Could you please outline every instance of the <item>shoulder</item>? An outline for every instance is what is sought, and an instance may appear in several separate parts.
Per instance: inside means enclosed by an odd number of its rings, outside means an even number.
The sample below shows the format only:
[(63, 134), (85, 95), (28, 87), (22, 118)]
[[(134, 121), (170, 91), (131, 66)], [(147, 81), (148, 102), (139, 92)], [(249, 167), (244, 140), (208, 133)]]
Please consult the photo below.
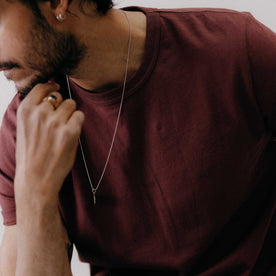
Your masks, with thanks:
[(194, 8), (172, 9), (162, 9), (142, 8), (142, 10), (149, 17), (154, 15), (159, 17), (161, 28), (161, 33), (165, 36), (182, 39), (182, 41), (202, 42), (205, 46), (209, 44), (220, 42), (225, 44), (231, 42), (228, 46), (233, 45), (233, 40), (244, 40), (246, 31), (246, 27), (248, 23), (248, 18), (254, 18), (249, 12), (242, 12), (228, 9), (210, 8)]
[(188, 55), (180, 55), (186, 60), (192, 58), (201, 62), (205, 61), (208, 63), (217, 61), (218, 63), (225, 62), (227, 57), (232, 60), (237, 60), (241, 59), (245, 61), (247, 56), (246, 33), (248, 21), (248, 17), (252, 17), (250, 13), (224, 9), (195, 8), (193, 9), (154, 10), (154, 12), (158, 13), (160, 18), (161, 34), (161, 47), (165, 45), (166, 49), (172, 45), (177, 49), (179, 53), (185, 51)]
[(222, 23), (226, 23), (226, 26), (231, 25), (237, 25), (241, 23), (244, 24), (248, 18), (253, 16), (248, 12), (242, 12), (234, 10), (229, 9), (213, 8), (189, 8), (167, 9), (140, 8), (142, 11), (149, 15), (152, 14), (157, 14), (163, 19), (167, 18), (173, 20), (187, 21), (195, 19), (197, 23), (206, 24), (216, 23), (220, 24)]
[(165, 10), (161, 10), (159, 13), (162, 24), (167, 26), (173, 24), (173, 26), (178, 28), (180, 31), (190, 35), (196, 35), (199, 37), (204, 37), (208, 36), (209, 38), (222, 37), (236, 36), (243, 35), (246, 28), (247, 19), (250, 15), (250, 13), (224, 9), (196, 8), (194, 9), (187, 9)]

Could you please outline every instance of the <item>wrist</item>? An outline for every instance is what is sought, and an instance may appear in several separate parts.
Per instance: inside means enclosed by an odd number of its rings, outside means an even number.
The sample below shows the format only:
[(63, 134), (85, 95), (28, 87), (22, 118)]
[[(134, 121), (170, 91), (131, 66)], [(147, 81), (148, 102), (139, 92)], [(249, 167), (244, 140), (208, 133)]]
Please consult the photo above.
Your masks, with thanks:
[[(14, 182), (15, 192), (15, 198), (17, 209), (25, 208), (43, 211), (45, 209), (54, 209), (58, 207), (58, 201), (59, 191), (51, 189), (50, 187), (57, 186), (58, 183), (53, 184), (54, 181), (52, 180), (43, 179), (42, 177), (36, 177), (35, 175), (26, 173), (22, 174), (16, 173)], [(51, 183), (51, 185), (48, 184)]]
[(22, 200), (16, 202), (16, 216), (17, 224), (19, 228), (24, 229), (28, 232), (33, 232), (34, 229), (41, 230), (41, 231), (46, 227), (52, 224), (55, 220), (59, 218), (60, 215), (58, 205), (53, 204), (44, 202), (39, 202), (34, 200), (27, 202)]

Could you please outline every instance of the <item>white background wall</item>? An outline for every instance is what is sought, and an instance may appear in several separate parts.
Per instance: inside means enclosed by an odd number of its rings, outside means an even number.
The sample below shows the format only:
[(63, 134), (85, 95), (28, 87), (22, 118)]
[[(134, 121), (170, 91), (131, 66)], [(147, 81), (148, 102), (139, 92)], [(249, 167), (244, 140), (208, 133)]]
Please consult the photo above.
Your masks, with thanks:
[[(276, 32), (276, 1), (274, 0), (203, 0), (115, 0), (116, 7), (131, 6), (142, 6), (164, 8), (193, 7), (211, 7), (226, 8), (233, 9), (241, 11), (250, 11), (257, 19), (261, 21)], [(12, 98), (15, 93), (15, 90), (12, 83), (5, 80), (2, 74), (0, 74), (0, 125), (2, 118), (3, 114), (8, 104)], [(79, 263), (76, 253), (74, 253), (72, 264), (73, 276), (88, 276), (89, 274), (88, 266), (84, 264)], [(0, 241), (1, 241), (3, 232), (2, 219), (0, 215)]]

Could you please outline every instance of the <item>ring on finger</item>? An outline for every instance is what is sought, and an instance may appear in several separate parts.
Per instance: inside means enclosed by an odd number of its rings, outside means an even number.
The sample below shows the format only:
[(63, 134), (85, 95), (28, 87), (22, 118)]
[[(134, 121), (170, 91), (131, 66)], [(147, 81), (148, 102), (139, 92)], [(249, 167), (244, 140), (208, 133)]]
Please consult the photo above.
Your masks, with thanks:
[(56, 96), (52, 94), (47, 97), (45, 97), (43, 101), (46, 101), (49, 102), (53, 107), (55, 111), (58, 107), (59, 105), (59, 103)]

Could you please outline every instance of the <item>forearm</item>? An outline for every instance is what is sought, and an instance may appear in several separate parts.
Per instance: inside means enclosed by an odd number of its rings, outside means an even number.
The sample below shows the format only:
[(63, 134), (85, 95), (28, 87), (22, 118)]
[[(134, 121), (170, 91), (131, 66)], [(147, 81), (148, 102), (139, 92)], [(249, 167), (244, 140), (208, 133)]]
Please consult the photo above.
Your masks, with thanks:
[[(70, 267), (67, 252), (66, 239), (67, 235), (62, 223), (58, 209), (58, 196), (63, 184), (64, 180), (72, 168), (74, 163), (84, 118), (83, 113), (76, 110), (76, 103), (71, 100), (62, 101), (62, 95), (57, 92), (59, 85), (52, 83), (36, 85), (23, 100), (17, 111), (16, 169), (14, 186), (17, 215), (17, 255), (16, 276), (35, 275), (44, 276), (64, 276), (71, 275)], [(52, 106), (47, 99), (50, 95), (55, 98), (57, 106)]]
[(0, 248), (0, 276), (13, 276), (15, 275), (16, 263), (17, 252), (16, 225), (12, 225), (14, 226), (8, 226), (4, 228), (4, 232), (2, 242)]
[(29, 276), (36, 275), (44, 276), (49, 275), (53, 276), (68, 275), (72, 275), (67, 254), (67, 242), (65, 237), (67, 237), (59, 213), (58, 208), (42, 203), (40, 206), (31, 206), (20, 208), (18, 208), (17, 217), (17, 238), (18, 242), (17, 249), (17, 255), (16, 276), (23, 276), (27, 275)]

